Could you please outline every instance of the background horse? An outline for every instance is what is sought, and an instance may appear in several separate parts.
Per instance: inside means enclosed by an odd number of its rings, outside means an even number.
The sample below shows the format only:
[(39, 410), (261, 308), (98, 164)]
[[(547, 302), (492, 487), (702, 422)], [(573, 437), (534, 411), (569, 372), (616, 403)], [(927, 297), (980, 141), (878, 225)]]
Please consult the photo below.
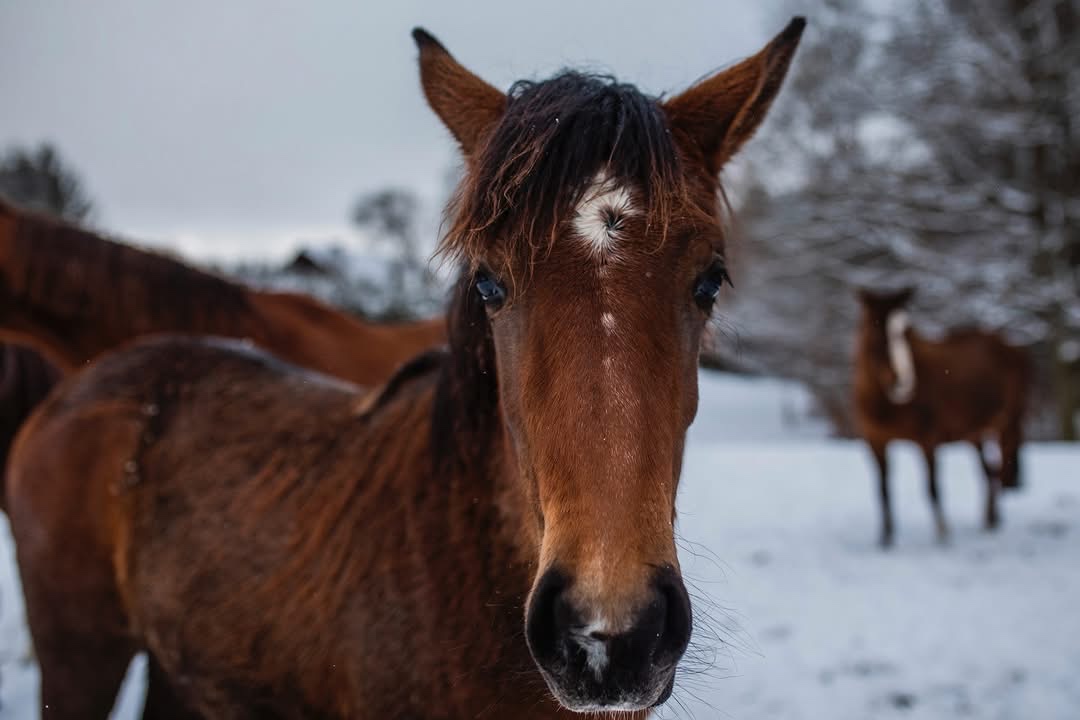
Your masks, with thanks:
[(0, 337), (36, 348), (64, 372), (81, 367), (100, 354), (142, 335), (164, 332), (218, 335), (248, 340), (294, 363), (367, 386), (385, 381), (402, 361), (445, 340), (443, 318), (390, 326), (369, 324), (302, 294), (256, 290), (161, 255), (114, 242), (63, 221), (12, 208), (0, 202)]
[[(11, 444), (24, 421), (48, 394), (61, 377), (59, 371), (31, 349), (11, 344), (0, 344), (0, 468), (5, 468)], [(6, 509), (5, 492), (0, 484), (0, 510)]]
[(10, 511), (30, 624), (41, 668), (43, 711), (48, 718), (105, 718), (132, 652), (148, 649), (152, 675), (180, 702), (205, 717), (552, 718), (571, 710), (640, 718), (668, 697), (691, 630), (691, 610), (679, 570), (673, 528), (685, 433), (697, 409), (697, 364), (702, 334), (725, 276), (718, 171), (755, 130), (780, 87), (804, 26), (798, 19), (760, 53), (662, 103), (625, 84), (571, 72), (501, 93), (462, 67), (430, 35), (417, 30), (422, 84), (430, 104), (463, 148), (467, 171), (442, 251), (462, 265), (449, 317), (449, 351), (420, 355), (373, 394), (285, 365), (264, 354), (215, 341), (154, 340), (102, 359), (54, 392), (21, 434), (12, 457)]
[[(0, 339), (23, 343), (45, 355), (58, 370), (26, 349), (4, 350), (3, 384), (0, 388), (3, 418), (0, 428), (0, 459), (5, 458), (18, 428), (59, 376), (85, 365), (100, 354), (141, 335), (164, 332), (244, 338), (296, 364), (369, 386), (384, 382), (403, 361), (446, 340), (444, 318), (394, 325), (369, 324), (302, 294), (257, 291), (165, 256), (114, 242), (69, 223), (18, 209), (0, 202)], [(4, 493), (0, 487), (0, 509), (4, 508)]]
[[(948, 533), (938, 491), (936, 449), (943, 443), (965, 441), (974, 444), (987, 479), (985, 527), (994, 530), (999, 524), (997, 501), (999, 487), (1019, 487), (1019, 452), (1022, 440), (1022, 422), (1029, 389), (1030, 368), (1026, 354), (996, 334), (967, 329), (954, 331), (938, 342), (923, 339), (912, 328), (904, 308), (914, 292), (909, 288), (893, 293), (858, 292), (862, 313), (858, 332), (854, 369), (854, 404), (858, 430), (871, 449), (879, 470), (882, 523), (881, 545), (889, 546), (894, 538), (888, 481), (887, 443), (895, 439), (911, 440), (922, 448), (927, 467), (927, 486), (939, 540), (944, 541)], [(989, 458), (985, 442), (988, 436), (997, 441), (1001, 460), (996, 464)]]

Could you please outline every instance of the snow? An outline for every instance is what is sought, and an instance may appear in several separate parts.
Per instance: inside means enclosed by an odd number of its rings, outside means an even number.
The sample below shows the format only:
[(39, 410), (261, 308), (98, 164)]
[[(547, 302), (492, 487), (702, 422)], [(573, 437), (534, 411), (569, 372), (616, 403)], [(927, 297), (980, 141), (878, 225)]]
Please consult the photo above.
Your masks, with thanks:
[(1080, 617), (1075, 609), (1080, 593), (1080, 487), (1080, 447), (1031, 445), (1024, 454), (1027, 490), (1004, 500), (1005, 527), (997, 536), (979, 530), (982, 494), (973, 454), (963, 447), (949, 448), (942, 461), (942, 487), (954, 537), (949, 547), (936, 545), (918, 454), (907, 446), (894, 449), (894, 506), (899, 522), (897, 548), (887, 553), (877, 550), (878, 514), (867, 454), (856, 443), (717, 443), (692, 443), (685, 468), (686, 480), (680, 500), (680, 535), (704, 546), (686, 554), (683, 571), (708, 593), (714, 620), (737, 629), (725, 635), (733, 646), (720, 652), (716, 667), (691, 689), (712, 704), (690, 703), (694, 713), (667, 712), (661, 717), (818, 719), (905, 718), (1075, 719), (1080, 702)]
[[(862, 720), (866, 718), (936, 720), (941, 718), (1075, 720), (1080, 702), (1080, 498), (1080, 446), (1037, 444), (1024, 449), (1026, 490), (1004, 497), (1004, 528), (993, 536), (979, 530), (982, 490), (975, 457), (967, 447), (949, 447), (942, 457), (942, 490), (954, 537), (947, 548), (936, 545), (918, 453), (904, 445), (892, 448), (894, 504), (898, 522), (897, 546), (887, 553), (877, 549), (878, 511), (868, 456), (858, 443), (828, 440), (822, 425), (805, 419), (806, 394), (796, 387), (769, 380), (736, 379), (702, 372), (700, 414), (690, 433), (679, 505), (682, 560), (700, 625), (676, 695), (657, 717), (735, 720)], [(0, 720), (33, 717), (37, 680), (22, 615), (6, 522), (0, 524)], [(140, 667), (115, 718), (137, 718)]]

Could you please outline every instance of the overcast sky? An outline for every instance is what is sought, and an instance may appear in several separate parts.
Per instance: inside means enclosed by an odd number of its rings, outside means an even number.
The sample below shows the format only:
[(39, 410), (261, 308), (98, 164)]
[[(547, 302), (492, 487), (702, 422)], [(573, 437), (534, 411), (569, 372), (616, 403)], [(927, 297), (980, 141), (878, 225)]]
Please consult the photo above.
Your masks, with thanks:
[(516, 79), (542, 77), (567, 65), (610, 71), (652, 93), (680, 89), (707, 72), (755, 51), (783, 26), (782, 1), (710, 0), (695, 2), (640, 0), (516, 3), (504, 0), (470, 2), (327, 0), (317, 2), (245, 0), (150, 3), (140, 0), (0, 0), (0, 148), (51, 140), (82, 174), (98, 208), (96, 224), (147, 243), (171, 245), (198, 256), (279, 253), (301, 240), (344, 237), (348, 208), (360, 193), (391, 184), (415, 187), (434, 203), (456, 158), (450, 138), (424, 103), (417, 78), (415, 49), (408, 31), (417, 24), (430, 30), (468, 67), (503, 90)]

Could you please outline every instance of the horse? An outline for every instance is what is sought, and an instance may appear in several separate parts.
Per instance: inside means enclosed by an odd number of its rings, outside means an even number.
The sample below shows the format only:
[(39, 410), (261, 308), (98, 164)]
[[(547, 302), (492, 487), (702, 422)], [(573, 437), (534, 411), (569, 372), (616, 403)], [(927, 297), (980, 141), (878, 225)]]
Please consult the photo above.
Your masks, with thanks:
[[(17, 432), (27, 417), (45, 398), (60, 378), (60, 372), (39, 354), (28, 348), (11, 344), (0, 344), (0, 468), (5, 467), (10, 449)], [(5, 494), (0, 485), (0, 510), (5, 510)]]
[(693, 615), (675, 551), (675, 505), (686, 432), (697, 411), (697, 367), (702, 335), (726, 277), (719, 171), (755, 132), (780, 88), (806, 23), (799, 17), (758, 53), (664, 101), (610, 78), (570, 71), (501, 92), (461, 65), (432, 35), (416, 28), (421, 86), (429, 104), (460, 146), (466, 165), (438, 251), (461, 270), (450, 297), (448, 346), (419, 355), (369, 393), (227, 340), (154, 337), (104, 357), (57, 388), (20, 434), (11, 461), (9, 507), (30, 627), (40, 665), (43, 715), (48, 718), (105, 718), (132, 653), (148, 652), (152, 693), (145, 717), (280, 718), (556, 718), (574, 712), (642, 719), (670, 696), (691, 632)]
[[(887, 446), (891, 440), (909, 440), (920, 446), (926, 462), (927, 488), (939, 542), (946, 542), (949, 533), (938, 491), (936, 450), (942, 443), (969, 442), (974, 445), (986, 478), (985, 530), (999, 527), (998, 490), (1020, 488), (1020, 453), (1023, 419), (1030, 389), (1030, 364), (1026, 353), (997, 334), (971, 329), (957, 329), (936, 342), (921, 337), (911, 326), (905, 307), (915, 291), (912, 287), (890, 292), (858, 291), (861, 313), (854, 360), (854, 414), (858, 431), (872, 452), (878, 471), (882, 515), (881, 546), (890, 547), (894, 533), (888, 482)], [(999, 449), (999, 463), (990, 460), (986, 439), (995, 438)]]
[[(161, 254), (145, 251), (108, 239), (70, 223), (13, 207), (0, 200), (0, 340), (24, 344), (44, 356), (32, 360), (30, 348), (4, 352), (5, 371), (0, 397), (4, 414), (0, 432), (0, 462), (4, 459), (20, 425), (60, 377), (82, 367), (101, 354), (141, 335), (164, 332), (217, 335), (245, 339), (294, 363), (370, 387), (385, 381), (404, 360), (445, 341), (445, 320), (441, 317), (393, 325), (369, 324), (302, 294), (255, 290)], [(0, 510), (6, 494), (0, 486)]]
[(0, 339), (34, 347), (64, 373), (82, 367), (100, 354), (141, 335), (166, 332), (224, 336), (248, 340), (294, 363), (367, 386), (384, 382), (401, 362), (445, 340), (445, 321), (441, 317), (396, 325), (370, 324), (300, 293), (256, 290), (165, 256), (109, 240), (73, 224), (0, 203)]

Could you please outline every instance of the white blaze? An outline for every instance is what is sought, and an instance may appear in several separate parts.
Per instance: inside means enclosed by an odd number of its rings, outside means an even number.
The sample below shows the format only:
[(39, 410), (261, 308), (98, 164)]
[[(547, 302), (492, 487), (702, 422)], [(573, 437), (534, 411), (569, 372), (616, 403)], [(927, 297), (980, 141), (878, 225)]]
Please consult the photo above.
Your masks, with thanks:
[(620, 185), (601, 172), (594, 180), (583, 196), (577, 208), (574, 219), (574, 228), (581, 240), (585, 242), (592, 256), (600, 256), (613, 250), (623, 223), (627, 217), (637, 214), (638, 211), (633, 202), (633, 195), (627, 187)]
[(908, 402), (912, 399), (916, 385), (916, 379), (914, 363), (911, 348), (906, 336), (910, 323), (908, 313), (902, 310), (898, 310), (889, 314), (886, 320), (887, 345), (890, 364), (896, 375), (896, 384), (888, 390), (890, 398), (895, 404), (903, 404)]

